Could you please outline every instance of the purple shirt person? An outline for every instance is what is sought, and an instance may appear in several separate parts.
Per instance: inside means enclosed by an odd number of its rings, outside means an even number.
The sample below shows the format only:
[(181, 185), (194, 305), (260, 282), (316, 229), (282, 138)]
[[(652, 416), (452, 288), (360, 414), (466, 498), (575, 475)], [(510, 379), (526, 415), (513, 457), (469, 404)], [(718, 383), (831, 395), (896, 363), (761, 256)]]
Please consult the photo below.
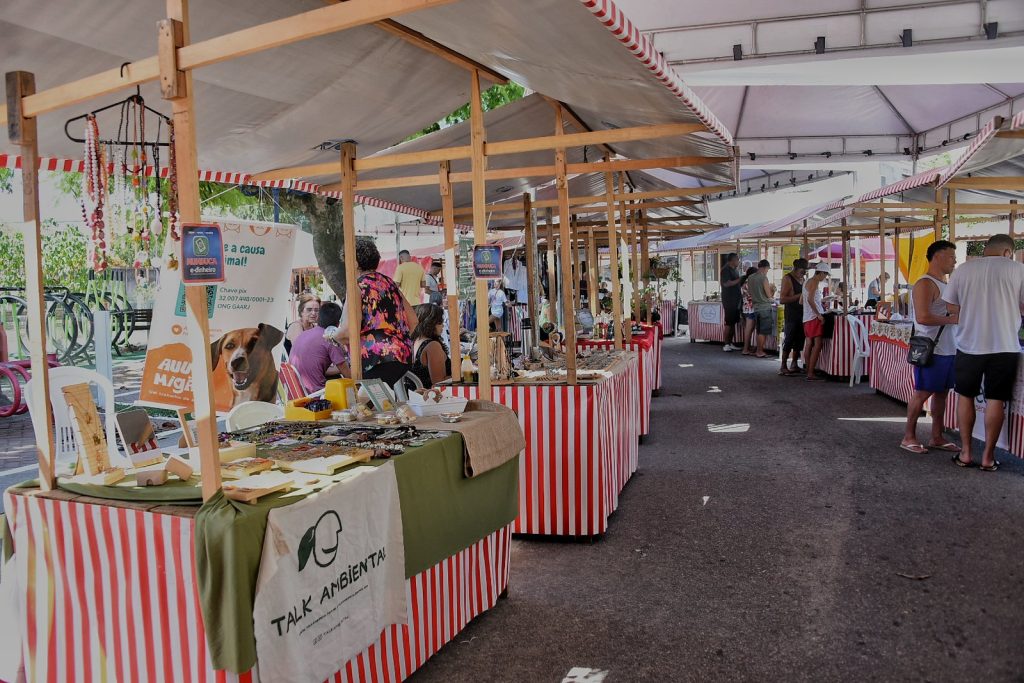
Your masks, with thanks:
[(337, 326), (341, 317), (341, 307), (332, 302), (326, 302), (321, 305), (317, 325), (301, 333), (293, 342), (289, 361), (295, 366), (305, 390), (312, 393), (323, 389), (328, 379), (348, 373), (347, 354), (343, 348), (326, 340), (324, 336), (326, 327)]

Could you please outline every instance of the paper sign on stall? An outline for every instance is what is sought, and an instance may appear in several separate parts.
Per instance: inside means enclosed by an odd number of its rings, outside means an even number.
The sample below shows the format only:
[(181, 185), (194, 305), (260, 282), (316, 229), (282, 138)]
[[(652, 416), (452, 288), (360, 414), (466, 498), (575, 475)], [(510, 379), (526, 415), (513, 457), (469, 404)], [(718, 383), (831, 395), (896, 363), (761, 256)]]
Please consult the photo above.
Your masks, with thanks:
[(389, 462), (352, 480), (344, 481), (299, 502), (270, 511), (255, 598), (253, 615), (260, 680), (269, 683), (277, 681), (319, 683), (380, 638), (381, 631), (390, 625), (407, 622), (405, 567), (402, 523), (394, 464)]
[[(165, 265), (161, 271), (140, 392), (139, 403), (174, 408), (192, 408), (194, 404), (192, 393), (191, 353), (187, 339), (188, 329), (184, 271), (191, 262), (194, 284), (205, 285), (213, 367), (213, 387), (216, 410), (223, 413), (240, 403), (253, 400), (273, 402), (277, 400), (278, 370), (275, 349), (284, 339), (283, 327), (288, 315), (290, 269), (297, 230), (295, 226), (261, 222), (221, 220), (214, 231), (208, 225), (192, 226), (183, 234), (182, 263), (177, 269)], [(224, 263), (219, 274), (218, 260)]]

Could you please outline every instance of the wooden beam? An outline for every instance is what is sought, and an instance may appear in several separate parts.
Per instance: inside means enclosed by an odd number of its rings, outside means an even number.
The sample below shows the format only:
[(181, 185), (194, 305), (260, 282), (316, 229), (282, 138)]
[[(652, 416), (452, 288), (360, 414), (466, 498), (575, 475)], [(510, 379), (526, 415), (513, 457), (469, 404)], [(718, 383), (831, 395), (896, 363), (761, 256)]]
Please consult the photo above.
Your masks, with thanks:
[[(474, 241), (475, 246), (483, 246), (486, 242), (487, 222), (486, 218), (485, 173), (487, 162), (485, 151), (486, 142), (481, 97), (480, 76), (475, 70), (471, 75), (470, 118), (472, 156), (471, 160), (472, 186)], [(492, 401), (491, 378), (491, 367), (488, 304), (488, 280), (477, 279), (475, 283), (479, 379), (479, 399)]]
[(956, 242), (956, 188), (946, 185), (946, 192), (947, 205), (946, 210), (949, 232), (949, 241)]
[(535, 151), (552, 150), (560, 147), (565, 149), (584, 146), (682, 136), (707, 130), (702, 124), (680, 123), (630, 127), (570, 134), (556, 130), (556, 135), (537, 137), (528, 139), (494, 142), (488, 144), (487, 154), (492, 156)]
[[(187, 337), (192, 363), (192, 390), (194, 406), (192, 412), (198, 436), (203, 499), (208, 500), (220, 490), (221, 484), (218, 434), (212, 376), (213, 366), (212, 362), (206, 286), (185, 286)], [(182, 223), (195, 223), (201, 221), (197, 154), (193, 80), (191, 71), (187, 71), (177, 98), (171, 100), (175, 132), (175, 155), (177, 167), (179, 216)], [(181, 24), (181, 31), (174, 36), (186, 47), (190, 40), (190, 32), (188, 0), (166, 0), (167, 18)], [(177, 72), (163, 75), (167, 81), (177, 78)], [(165, 61), (164, 68), (172, 68), (172, 63)], [(179, 55), (184, 47), (179, 47)]]
[[(450, 3), (455, 0), (348, 0), (342, 3), (316, 9), (190, 44), (186, 40), (184, 46), (178, 49), (178, 69), (185, 71), (222, 62), (282, 46)], [(160, 75), (159, 58), (155, 55), (135, 61), (124, 69), (126, 75), (121, 77), (121, 68), (115, 68), (40, 92), (26, 98), (23, 104), (23, 116), (32, 117), (158, 79)], [(6, 121), (6, 106), (0, 113), (0, 118)]]
[[(598, 295), (599, 285), (599, 261), (597, 249), (597, 242), (593, 239), (586, 240), (588, 277), (588, 301), (591, 315), (596, 317), (600, 312)], [(585, 238), (587, 233), (582, 233)], [(577, 229), (580, 229), (578, 224)]]
[(1011, 130), (1009, 131), (1001, 131), (996, 133), (996, 137), (1003, 138), (1024, 138), (1024, 130)]
[(1024, 190), (1024, 177), (1012, 176), (1014, 177), (986, 177), (956, 178), (948, 182), (945, 186), (954, 189), (977, 189), (1000, 190)]
[(27, 401), (31, 410), (33, 431), (35, 436), (40, 488), (48, 492), (56, 488), (56, 455), (47, 358), (46, 308), (42, 268), (41, 224), (39, 202), (37, 122), (35, 118), (25, 116), (22, 107), (25, 98), (35, 92), (35, 81), (32, 73), (22, 71), (6, 72), (6, 98), (11, 114), (8, 124), (8, 139), (19, 148), (22, 159), (24, 243), (29, 352), (33, 382), (33, 390)]
[[(632, 242), (629, 238), (629, 226), (630, 218), (627, 208), (626, 200), (622, 199), (619, 203), (622, 243), (628, 251)], [(624, 343), (632, 343), (632, 327), (629, 321), (625, 319), (625, 312), (621, 310), (620, 317), (615, 323), (624, 326), (623, 339)], [(619, 185), (619, 194), (626, 195), (625, 173), (616, 173)], [(627, 262), (631, 261), (631, 253), (622, 255), (627, 259)], [(614, 267), (617, 269), (620, 265), (617, 261)], [(633, 300), (631, 296), (631, 307), (633, 304)], [(616, 239), (620, 239), (617, 234)], [(630, 281), (632, 284), (632, 277)]]
[[(595, 212), (604, 210), (607, 197), (603, 195), (598, 196), (576, 197), (570, 198), (570, 206), (573, 211), (584, 213), (590, 208)], [(638, 202), (630, 205), (642, 209), (689, 207), (701, 204), (699, 200), (672, 200), (664, 201)], [(491, 217), (510, 215), (518, 215), (521, 208), (505, 203), (489, 205), (487, 212)], [(540, 200), (533, 203), (534, 208), (557, 208), (558, 204), (557, 200)], [(471, 207), (461, 207), (455, 210), (457, 216), (471, 215)], [(630, 195), (623, 195), (623, 199), (628, 199)]]
[(894, 209), (920, 209), (931, 210), (937, 207), (933, 202), (898, 202), (886, 204), (884, 200), (880, 200), (865, 202), (858, 202), (847, 205), (847, 208), (851, 207), (855, 208), (869, 208), (889, 210)]
[(358, 380), (362, 379), (361, 340), (362, 316), (362, 300), (361, 291), (358, 285), (358, 268), (356, 258), (355, 187), (357, 180), (355, 165), (357, 150), (355, 143), (347, 142), (341, 145), (339, 163), (342, 180), (343, 241), (346, 281), (346, 299), (348, 307), (348, 317), (347, 322), (350, 372), (352, 379)]
[(178, 68), (177, 50), (183, 43), (183, 29), (182, 22), (171, 19), (162, 19), (158, 24), (158, 62), (160, 74), (160, 85), (162, 98), (170, 100), (178, 98), (185, 91), (185, 73)]
[(439, 163), (439, 181), (442, 204), (445, 254), (445, 278), (447, 290), (446, 302), (449, 320), (449, 336), (451, 349), (459, 350), (460, 354), (452, 355), (453, 373), (456, 361), (461, 361), (460, 336), (460, 318), (458, 300), (458, 272), (456, 262), (457, 245), (456, 238), (452, 187), (449, 179), (450, 169), (450, 162), (446, 160)]
[[(642, 280), (645, 285), (649, 284), (650, 274), (650, 267), (649, 234), (647, 230), (646, 219), (646, 212), (640, 213), (640, 233), (641, 253), (640, 257)], [(647, 310), (645, 318), (646, 324), (651, 324), (651, 317), (653, 301), (647, 301)]]
[[(942, 208), (938, 208), (934, 210), (933, 223), (933, 234), (936, 241), (941, 239), (942, 215)], [(935, 203), (941, 205), (942, 194), (943, 190), (939, 188), (935, 188)]]
[(555, 301), (558, 295), (556, 265), (555, 253), (554, 249), (556, 243), (552, 218), (552, 211), (548, 208), (545, 213), (546, 231), (546, 259), (548, 278), (548, 303), (550, 318), (550, 322), (557, 324), (558, 317)]
[[(594, 130), (584, 123), (572, 109), (563, 103), (548, 96), (541, 94), (540, 96), (546, 100), (552, 107), (556, 108), (561, 107), (563, 112), (564, 120), (571, 122), (578, 131), (583, 132), (591, 132)], [(614, 155), (617, 153), (606, 144), (599, 145), (605, 154)]]
[[(573, 280), (571, 265), (569, 222), (563, 218), (569, 216), (569, 193), (566, 158), (566, 146), (557, 145), (555, 149), (556, 185), (559, 202), (559, 211), (563, 219), (558, 223), (561, 242), (560, 249), (563, 279), (562, 295), (564, 322), (564, 338), (566, 353), (567, 380), (569, 385), (577, 385), (576, 360), (576, 337), (573, 289), (578, 286)], [(564, 133), (562, 110), (558, 106), (555, 118), (555, 139), (564, 141), (575, 136)]]
[(499, 73), (429, 38), (418, 32), (390, 19), (386, 19), (381, 21), (375, 22), (375, 26), (399, 38), (457, 66), (472, 71), (477, 71), (483, 78), (494, 83), (503, 85), (508, 83), (508, 79)]

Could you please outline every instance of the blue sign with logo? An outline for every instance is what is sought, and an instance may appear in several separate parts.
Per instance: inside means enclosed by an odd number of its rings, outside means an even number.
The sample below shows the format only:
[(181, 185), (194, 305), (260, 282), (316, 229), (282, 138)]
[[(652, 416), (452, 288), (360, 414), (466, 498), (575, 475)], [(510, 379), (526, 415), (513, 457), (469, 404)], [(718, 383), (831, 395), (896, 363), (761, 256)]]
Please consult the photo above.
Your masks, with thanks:
[(224, 246), (220, 226), (211, 224), (183, 224), (182, 229), (181, 245), (182, 253), (182, 282), (186, 285), (204, 285), (212, 283), (221, 283), (225, 281), (225, 267)]
[(499, 279), (502, 275), (501, 271), (502, 261), (502, 249), (501, 245), (479, 245), (474, 247), (473, 254), (473, 267), (475, 277), (481, 279)]

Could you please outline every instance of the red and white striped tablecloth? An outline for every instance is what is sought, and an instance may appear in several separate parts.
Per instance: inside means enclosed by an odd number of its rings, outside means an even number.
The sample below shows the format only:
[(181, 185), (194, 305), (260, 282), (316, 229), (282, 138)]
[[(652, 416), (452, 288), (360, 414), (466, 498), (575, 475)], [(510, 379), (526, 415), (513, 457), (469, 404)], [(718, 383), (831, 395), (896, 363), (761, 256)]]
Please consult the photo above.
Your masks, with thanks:
[[(27, 680), (60, 682), (120, 681), (145, 682), (258, 683), (257, 668), (240, 675), (214, 670), (208, 655), (195, 571), (194, 524), (191, 518), (125, 508), (6, 493), (5, 504), (14, 539), (18, 597), (24, 611), (19, 617), (23, 638), (22, 653)], [(339, 662), (339, 671), (328, 680), (340, 683), (400, 681), (408, 677), (479, 614), (493, 607), (508, 583), (511, 531), (509, 525), (406, 581), (408, 623), (384, 629), (378, 642), (348, 662)]]
[[(637, 378), (639, 383), (640, 397), (638, 416), (640, 423), (640, 435), (646, 435), (650, 433), (650, 412), (653, 393), (660, 385), (660, 340), (654, 326), (645, 328), (645, 334), (633, 334), (631, 342), (623, 342), (623, 349), (636, 352), (638, 357)], [(606, 340), (578, 340), (578, 346), (585, 348), (601, 348), (608, 349), (613, 348), (615, 342)]]
[[(837, 315), (832, 339), (824, 339), (816, 368), (831, 376), (840, 377), (849, 377), (852, 371), (852, 365), (855, 349), (851, 326), (845, 315)], [(856, 316), (862, 320), (869, 330), (875, 314), (860, 314)], [(871, 358), (868, 358), (868, 367), (863, 369), (863, 375), (870, 375)]]
[[(689, 333), (690, 341), (703, 341), (724, 342), (724, 311), (720, 302), (690, 302), (688, 306)], [(745, 322), (743, 319), (735, 326), (732, 341), (737, 346), (743, 345), (743, 333)], [(774, 334), (767, 337), (765, 343), (765, 349), (771, 351), (778, 351), (778, 338)], [(706, 307), (713, 307), (717, 309), (717, 315), (705, 312), (707, 322), (701, 319), (701, 309)], [(756, 347), (757, 337), (756, 328), (751, 335), (751, 343)], [(710, 322), (712, 318), (718, 322)]]
[(669, 336), (675, 334), (675, 329), (674, 325), (676, 304), (672, 301), (662, 301), (659, 308), (660, 316), (660, 325), (663, 336)]
[[(608, 519), (618, 506), (618, 495), (638, 465), (639, 411), (640, 393), (636, 378), (638, 358), (632, 355), (617, 366), (613, 376), (596, 384), (576, 385), (513, 385), (492, 387), (492, 400), (512, 408), (516, 412), (527, 442), (526, 450), (520, 458), (519, 515), (512, 525), (513, 533), (567, 536), (585, 536), (601, 534), (607, 530)], [(452, 394), (472, 399), (478, 397), (477, 385), (452, 385)]]

